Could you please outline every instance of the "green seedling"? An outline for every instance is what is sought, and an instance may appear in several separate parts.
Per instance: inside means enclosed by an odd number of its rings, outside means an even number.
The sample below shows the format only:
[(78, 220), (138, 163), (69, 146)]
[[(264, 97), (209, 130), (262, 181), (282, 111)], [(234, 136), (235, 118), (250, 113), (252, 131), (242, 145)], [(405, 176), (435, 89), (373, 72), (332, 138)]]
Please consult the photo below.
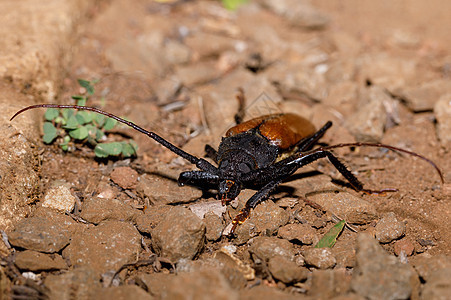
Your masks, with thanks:
[[(114, 128), (117, 123), (116, 120), (88, 111), (77, 111), (73, 109), (64, 109), (50, 108), (46, 110), (44, 117), (45, 121), (43, 127), (44, 134), (43, 139), (44, 143), (49, 144), (59, 140), (59, 146), (65, 151), (70, 151), (75, 147), (71, 146), (76, 142), (94, 147), (94, 152), (97, 157), (105, 158), (108, 157), (131, 157), (136, 156), (137, 144), (132, 140), (120, 142), (103, 142), (106, 138), (106, 132)], [(78, 106), (85, 106), (90, 96), (94, 95), (94, 87), (95, 81), (90, 81), (79, 79), (78, 82), (81, 87), (85, 88), (87, 94), (83, 95), (75, 95), (71, 98), (76, 100)]]
[(315, 246), (315, 248), (326, 248), (324, 247), (332, 248), (336, 242), (336, 241), (338, 237), (342, 231), (346, 223), (346, 221), (345, 220), (341, 220), (330, 229), (320, 240)]
[(227, 9), (233, 11), (237, 9), (238, 9), (238, 7), (248, 2), (248, 0), (221, 0), (223, 6)]

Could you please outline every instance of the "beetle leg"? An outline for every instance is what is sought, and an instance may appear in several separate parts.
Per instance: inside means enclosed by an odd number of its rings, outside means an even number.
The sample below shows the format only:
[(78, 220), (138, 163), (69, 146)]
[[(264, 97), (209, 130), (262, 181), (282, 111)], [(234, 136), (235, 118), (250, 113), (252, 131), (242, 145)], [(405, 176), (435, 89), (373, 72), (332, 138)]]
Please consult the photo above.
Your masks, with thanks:
[(215, 163), (218, 163), (217, 158), (217, 150), (215, 149), (211, 146), (207, 144), (205, 146), (205, 152), (206, 152), (205, 156), (212, 159)]
[(332, 125), (332, 121), (329, 121), (315, 133), (309, 137), (305, 138), (306, 139), (301, 140), (297, 146), (298, 148), (297, 153), (308, 150), (309, 149), (314, 145), (317, 143), (317, 142), (325, 133)]
[(349, 183), (354, 190), (363, 192), (367, 194), (376, 194), (383, 195), (387, 192), (396, 192), (398, 189), (388, 189), (376, 190), (364, 189), (363, 185), (339, 159), (333, 154), (329, 151), (319, 148), (314, 150), (310, 153), (304, 154), (300, 153), (294, 156), (301, 156), (287, 163), (288, 165), (292, 164), (296, 164), (299, 168), (306, 165), (311, 163), (319, 159), (327, 157), (334, 166), (345, 178)]
[(218, 175), (212, 174), (208, 172), (203, 171), (199, 171), (195, 170), (197, 171), (188, 171), (180, 173), (178, 180), (179, 185), (182, 186), (186, 184), (188, 184), (196, 186), (201, 186), (206, 184), (210, 185), (214, 185), (217, 186), (219, 179)]
[(246, 202), (245, 206), (233, 220), (232, 223), (233, 224), (230, 233), (232, 235), (238, 225), (241, 225), (244, 221), (248, 219), (250, 215), (251, 209), (253, 209), (261, 202), (266, 199), (271, 191), (272, 191), (281, 183), (282, 179), (278, 179), (280, 180), (275, 180), (268, 183), (256, 193)]

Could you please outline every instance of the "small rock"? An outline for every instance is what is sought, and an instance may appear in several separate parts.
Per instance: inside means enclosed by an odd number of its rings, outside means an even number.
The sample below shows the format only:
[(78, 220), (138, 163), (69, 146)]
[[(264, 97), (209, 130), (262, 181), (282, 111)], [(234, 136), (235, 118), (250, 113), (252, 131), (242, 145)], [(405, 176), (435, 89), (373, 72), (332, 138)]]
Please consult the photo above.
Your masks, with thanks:
[(291, 24), (298, 26), (304, 27), (310, 29), (321, 29), (325, 27), (329, 22), (329, 17), (325, 14), (318, 10), (307, 1), (291, 0), (283, 0), (275, 1), (267, 0), (262, 3), (271, 10), (287, 19)]
[(267, 262), (271, 258), (275, 256), (281, 256), (286, 258), (289, 260), (294, 260), (295, 251), (292, 244), (286, 240), (280, 239), (273, 237), (260, 236), (253, 239), (248, 249), (251, 254), (259, 259)]
[(326, 269), (331, 268), (336, 265), (336, 260), (330, 248), (307, 248), (303, 253), (303, 255), (305, 260), (305, 264), (312, 266), (318, 269)]
[(144, 288), (153, 296), (158, 299), (161, 299), (162, 294), (168, 290), (168, 286), (171, 281), (176, 275), (174, 274), (168, 274), (159, 272), (161, 273), (143, 273), (136, 276), (134, 280), (140, 286)]
[(222, 35), (202, 32), (197, 32), (194, 34), (187, 36), (185, 40), (185, 44), (192, 50), (194, 55), (196, 59), (203, 57), (208, 57), (217, 56), (221, 53), (227, 50), (233, 50), (236, 40)]
[[(42, 217), (36, 217), (27, 218), (16, 224), (15, 230), (8, 234), (9, 241), (13, 246), (36, 251), (48, 253), (53, 253), (59, 251), (69, 244), (71, 234), (66, 226), (62, 226), (62, 222), (57, 222), (53, 220)], [(73, 221), (69, 216), (62, 216), (69, 219), (69, 223)]]
[(15, 261), (16, 266), (20, 269), (34, 272), (39, 271), (45, 271), (54, 270), (67, 269), (67, 265), (60, 255), (51, 255), (38, 252), (30, 250), (25, 250), (27, 251), (20, 252), (16, 254)]
[(220, 77), (223, 72), (217, 68), (216, 69), (215, 61), (207, 61), (205, 62), (197, 62), (196, 64), (184, 65), (177, 67), (176, 73), (176, 77), (186, 86), (191, 87), (197, 85), (204, 84), (209, 82)]
[(69, 188), (65, 185), (60, 185), (49, 190), (45, 196), (42, 205), (44, 207), (55, 209), (62, 212), (71, 212), (74, 208), (76, 199), (71, 193)]
[(451, 93), (451, 84), (448, 79), (437, 79), (437, 80), (426, 82), (418, 86), (414, 86), (405, 88), (401, 93), (403, 98), (406, 102), (409, 108), (416, 112), (420, 111), (433, 110), (436, 103), (442, 96), (448, 94), (448, 100)]
[(265, 285), (255, 285), (248, 289), (244, 289), (240, 290), (240, 299), (245, 300), (252, 300), (256, 299), (265, 300), (277, 299), (284, 300), (288, 300), (303, 299), (298, 295), (285, 292), (273, 286)]
[(94, 197), (89, 197), (84, 200), (82, 208), (80, 215), (83, 219), (94, 224), (98, 224), (103, 221), (108, 220), (128, 221), (132, 221), (137, 213), (137, 210), (134, 209), (129, 205), (119, 200), (115, 199), (102, 198)]
[(451, 256), (441, 255), (431, 256), (429, 253), (425, 253), (420, 255), (412, 257), (411, 261), (415, 269), (419, 275), (423, 280), (427, 282), (435, 271), (442, 269), (451, 269)]
[(166, 205), (160, 205), (156, 206), (151, 206), (146, 209), (143, 214), (138, 215), (136, 218), (136, 225), (139, 231), (151, 234), (152, 229), (163, 220), (166, 218), (166, 214), (171, 210), (171, 207)]
[(190, 61), (191, 57), (191, 50), (187, 46), (180, 42), (174, 39), (169, 39), (165, 41), (164, 47), (166, 51), (165, 52), (165, 56), (167, 61), (172, 64), (182, 64), (187, 63)]
[(398, 256), (402, 253), (400, 252), (404, 252), (405, 255), (410, 256), (412, 255), (415, 248), (414, 244), (408, 239), (404, 238), (404, 239), (397, 241), (394, 244), (394, 251), (397, 256)]
[(264, 233), (266, 235), (271, 235), (276, 232), (282, 226), (288, 223), (289, 219), (289, 213), (275, 204), (270, 200), (266, 200), (258, 205), (252, 212), (250, 218), (246, 222), (255, 224), (255, 231)]
[(278, 236), (284, 239), (286, 239), (292, 242), (297, 241), (305, 245), (310, 245), (318, 241), (318, 237), (315, 230), (308, 224), (303, 224), (296, 223), (292, 224), (288, 224), (280, 228), (278, 232)]
[(203, 247), (206, 228), (204, 222), (187, 209), (179, 206), (175, 207), (172, 207), (166, 214), (164, 219), (151, 230), (153, 248), (161, 256), (175, 262), (183, 258), (188, 259), (192, 259), (200, 250)]
[(368, 299), (413, 299), (419, 296), (417, 289), (420, 283), (417, 274), (410, 265), (401, 263), (395, 256), (390, 255), (379, 245), (377, 241), (368, 234), (359, 234), (357, 241), (356, 268), (354, 270), (351, 285), (353, 290), (358, 294)]
[[(166, 169), (163, 169), (160, 174), (145, 174), (141, 176), (136, 189), (138, 193), (142, 197), (147, 197), (153, 203), (163, 204), (176, 203), (188, 203), (200, 198), (202, 195), (202, 191), (196, 188), (189, 186), (180, 187), (176, 181), (167, 179), (168, 174)], [(172, 175), (177, 176), (177, 175), (172, 172)]]
[(374, 205), (351, 194), (346, 192), (340, 192), (336, 193), (320, 193), (307, 195), (308, 199), (318, 204), (326, 210), (334, 214), (352, 224), (368, 224), (376, 218), (377, 214)]
[(351, 275), (346, 272), (346, 269), (342, 268), (341, 269), (327, 270), (313, 270), (311, 282), (311, 286), (307, 294), (317, 299), (336, 299), (335, 297), (346, 293), (350, 291)]
[[(255, 271), (252, 267), (245, 263), (232, 253), (230, 253), (228, 249), (230, 247), (226, 246), (223, 246), (219, 251), (215, 252), (214, 257), (216, 259), (226, 267), (230, 267), (229, 268), (238, 270), (239, 272), (243, 274), (243, 277), (247, 280), (254, 280), (255, 278)], [(230, 245), (228, 246), (232, 246), (234, 245)]]
[(133, 299), (148, 300), (155, 299), (151, 295), (141, 288), (135, 285), (124, 285), (120, 286), (110, 287), (104, 288), (100, 288), (95, 290), (92, 295), (92, 299), (106, 300), (113, 299), (122, 300)]
[(434, 108), (434, 114), (437, 121), (436, 128), (437, 135), (440, 141), (443, 146), (447, 146), (451, 145), (451, 94), (448, 94), (441, 96), (439, 100), (435, 103)]
[(98, 275), (92, 269), (83, 267), (70, 270), (68, 272), (56, 275), (54, 274), (48, 274), (44, 281), (44, 285), (50, 290), (50, 299), (91, 299), (94, 291), (101, 286)]
[(197, 272), (181, 273), (171, 279), (167, 286), (167, 290), (161, 293), (161, 299), (231, 299), (229, 300), (239, 299), (237, 291), (232, 289), (226, 278), (219, 272), (211, 272), (211, 270), (202, 270)]
[(189, 205), (189, 209), (198, 217), (202, 220), (206, 214), (210, 212), (215, 214), (216, 216), (221, 217), (226, 211), (226, 206), (222, 205), (221, 201), (215, 200), (213, 201), (197, 203), (196, 203)]
[(278, 255), (269, 259), (268, 266), (269, 270), (274, 278), (287, 284), (306, 280), (309, 273), (307, 269), (303, 267), (299, 267), (296, 263), (290, 260), (285, 257), (279, 256)]
[(211, 241), (215, 241), (219, 239), (221, 237), (224, 227), (222, 220), (222, 219), (215, 214), (211, 212), (205, 215), (204, 222), (206, 226), (206, 236), (207, 240)]
[(420, 299), (424, 300), (435, 299), (441, 299), (445, 300), (450, 298), (451, 293), (451, 284), (450, 280), (451, 276), (451, 269), (447, 268), (444, 268), (439, 270), (435, 270), (430, 276), (429, 280), (425, 283), (422, 290)]
[(69, 246), (63, 250), (63, 257), (70, 259), (73, 266), (83, 266), (90, 267), (98, 273), (102, 274), (108, 271), (115, 271), (125, 264), (134, 261), (141, 248), (141, 236), (134, 226), (128, 223), (117, 221), (105, 221), (94, 227), (88, 229), (81, 233), (74, 236)]
[(346, 127), (356, 139), (357, 141), (364, 142), (380, 142), (383, 136), (385, 125), (387, 121), (387, 115), (384, 103), (392, 100), (383, 88), (376, 86), (372, 86), (369, 90), (363, 105), (360, 106), (352, 115), (347, 118), (345, 125)]
[(110, 175), (111, 180), (122, 188), (125, 189), (131, 189), (136, 188), (138, 179), (138, 174), (134, 169), (124, 166), (126, 167), (118, 167), (113, 170)]
[(394, 213), (390, 211), (390, 213), (385, 214), (382, 218), (377, 224), (375, 228), (375, 235), (377, 240), (382, 243), (388, 243), (401, 237), (405, 234), (406, 228), (405, 224), (397, 219)]

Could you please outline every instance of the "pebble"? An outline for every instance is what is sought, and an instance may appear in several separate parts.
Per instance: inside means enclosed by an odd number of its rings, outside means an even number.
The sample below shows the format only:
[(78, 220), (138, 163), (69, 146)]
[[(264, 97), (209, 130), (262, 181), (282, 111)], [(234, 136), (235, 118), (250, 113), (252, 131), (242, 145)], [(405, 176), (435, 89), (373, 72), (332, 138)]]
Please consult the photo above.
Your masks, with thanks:
[(46, 194), (43, 201), (42, 206), (43, 207), (51, 208), (63, 212), (71, 212), (74, 208), (76, 202), (76, 198), (72, 195), (69, 187), (65, 185), (60, 185), (49, 190)]
[(278, 232), (278, 236), (291, 242), (298, 242), (305, 245), (310, 245), (318, 241), (318, 237), (315, 230), (308, 224), (303, 224), (296, 223), (292, 224), (288, 224), (280, 228)]
[(110, 176), (111, 180), (122, 188), (125, 189), (132, 189), (136, 188), (138, 180), (138, 173), (133, 169), (129, 167), (125, 166), (123, 167), (117, 167), (111, 172)]
[(338, 216), (339, 218), (344, 219), (351, 224), (367, 224), (376, 219), (377, 215), (376, 210), (373, 204), (349, 193), (340, 191), (337, 193), (335, 192), (319, 193), (307, 195), (308, 199), (318, 204), (328, 211)]
[(336, 264), (336, 260), (330, 248), (309, 248), (305, 250), (304, 249), (303, 253), (305, 264), (308, 265), (312, 266), (318, 269), (328, 269), (334, 267)]
[(151, 295), (141, 288), (136, 285), (123, 285), (121, 286), (116, 286), (104, 288), (100, 288), (94, 291), (92, 295), (92, 299), (106, 300), (113, 299), (123, 300), (127, 299), (131, 299), (150, 300), (155, 299)]
[(266, 235), (271, 235), (277, 232), (280, 227), (288, 223), (289, 219), (289, 213), (280, 207), (270, 200), (266, 200), (258, 205), (252, 212), (250, 218), (245, 221), (255, 225), (255, 231), (258, 233), (262, 233)]
[(432, 256), (428, 253), (424, 253), (417, 256), (411, 257), (411, 261), (415, 269), (419, 275), (421, 279), (428, 282), (433, 273), (441, 269), (451, 269), (451, 257), (442, 254), (440, 255)]
[(158, 255), (166, 258), (173, 262), (175, 262), (181, 259), (192, 259), (203, 248), (206, 229), (204, 222), (195, 215), (189, 210), (179, 206), (171, 208), (165, 215), (163, 219), (151, 230), (152, 240), (152, 246)]
[[(9, 241), (13, 246), (41, 252), (50, 253), (58, 252), (69, 244), (71, 236), (68, 226), (64, 226), (64, 223), (59, 222), (39, 216), (35, 216), (23, 220), (16, 224), (16, 226), (14, 230), (8, 234)], [(70, 222), (73, 222), (71, 218), (67, 216), (62, 216)]]
[(343, 268), (338, 269), (328, 270), (313, 270), (311, 280), (311, 285), (307, 295), (314, 297), (314, 299), (338, 299), (334, 297), (348, 293), (350, 291), (351, 275)]
[(441, 144), (444, 146), (448, 146), (451, 145), (451, 93), (441, 96), (434, 106), (434, 114), (437, 122), (436, 127), (436, 132)]
[(358, 235), (357, 242), (356, 267), (354, 270), (351, 285), (353, 290), (358, 294), (368, 299), (406, 299), (418, 297), (418, 287), (420, 283), (417, 275), (415, 271), (410, 265), (401, 263), (396, 257), (387, 253), (371, 235), (363, 233)]
[(76, 268), (60, 274), (48, 274), (44, 281), (44, 285), (50, 290), (49, 297), (51, 299), (93, 299), (92, 296), (95, 290), (101, 287), (98, 274), (88, 267), (82, 267), (80, 268)]
[(221, 236), (224, 229), (224, 224), (223, 226), (222, 218), (218, 217), (215, 213), (210, 212), (205, 215), (204, 221), (206, 228), (206, 236), (207, 240), (211, 241), (215, 241), (219, 239)]
[(448, 99), (451, 92), (451, 82), (447, 79), (436, 79), (438, 80), (429, 81), (425, 82), (418, 86), (407, 87), (402, 91), (402, 95), (406, 102), (409, 108), (416, 112), (427, 111), (433, 110), (438, 100), (444, 95), (448, 94)]
[(394, 251), (395, 255), (400, 256), (400, 255), (402, 251), (405, 255), (410, 256), (412, 255), (414, 250), (415, 250), (415, 246), (414, 245), (410, 239), (404, 238), (404, 239), (397, 241), (394, 244)]
[(275, 256), (280, 256), (284, 257), (289, 260), (294, 260), (295, 252), (294, 248), (292, 244), (286, 240), (273, 237), (260, 236), (254, 238), (249, 242), (250, 246), (249, 245), (248, 251), (253, 255), (254, 259), (257, 258), (263, 261), (269, 261), (269, 259)]
[(161, 299), (163, 294), (165, 294), (168, 289), (168, 286), (173, 279), (176, 275), (172, 274), (164, 273), (142, 273), (135, 276), (134, 280), (139, 286), (143, 287), (147, 290), (149, 294), (153, 295), (156, 299)]
[(55, 270), (65, 269), (69, 268), (61, 256), (56, 254), (55, 255), (51, 255), (31, 250), (26, 250), (16, 254), (15, 261), (16, 266), (20, 269), (23, 270), (35, 272), (40, 271), (46, 271)]
[(237, 290), (232, 289), (228, 281), (222, 273), (218, 272), (213, 272), (210, 270), (199, 270), (201, 271), (186, 273), (181, 273), (171, 278), (167, 285), (167, 289), (161, 293), (161, 299), (231, 299), (229, 300), (239, 299)]
[(98, 274), (102, 274), (108, 271), (117, 271), (123, 264), (130, 263), (136, 260), (136, 256), (139, 252), (141, 248), (141, 236), (134, 226), (126, 222), (114, 221), (105, 221), (94, 227), (91, 227), (83, 232), (73, 236), (70, 245), (63, 250), (63, 257), (68, 258), (74, 267), (87, 267), (91, 268)]
[(303, 281), (307, 279), (309, 272), (306, 268), (298, 266), (294, 261), (290, 260), (285, 257), (277, 255), (269, 259), (268, 263), (268, 267), (271, 274), (274, 278), (284, 283), (289, 284), (295, 282)]
[(169, 180), (165, 177), (175, 178), (179, 175), (172, 172), (164, 173), (168, 169), (164, 169), (160, 174), (145, 174), (141, 176), (136, 188), (138, 194), (142, 197), (146, 197), (150, 200), (152, 204), (188, 203), (200, 198), (202, 195), (202, 191), (196, 188), (189, 186), (180, 187), (175, 180)]
[(325, 14), (317, 9), (307, 1), (291, 0), (283, 0), (275, 1), (267, 0), (262, 3), (271, 10), (287, 19), (291, 24), (298, 26), (304, 27), (310, 29), (321, 29), (328, 25), (329, 21), (329, 17)]
[(89, 222), (94, 224), (98, 224), (103, 221), (109, 220), (128, 221), (132, 221), (138, 213), (138, 211), (134, 209), (129, 205), (120, 200), (115, 199), (92, 197), (88, 197), (84, 200), (80, 216), (80, 217)]
[(450, 298), (451, 292), (451, 284), (450, 280), (451, 276), (451, 269), (447, 268), (443, 268), (438, 270), (433, 271), (428, 281), (423, 286), (420, 299), (424, 300), (435, 299), (445, 300)]
[(406, 231), (406, 226), (404, 222), (398, 221), (394, 213), (390, 212), (385, 214), (377, 224), (375, 228), (375, 236), (377, 240), (381, 243), (389, 243), (394, 240), (398, 239), (404, 235)]
[(357, 110), (352, 115), (348, 117), (345, 123), (346, 128), (350, 131), (357, 141), (362, 142), (380, 142), (383, 136), (386, 122), (387, 122), (387, 114), (385, 109), (384, 102), (391, 101), (390, 97), (383, 88), (377, 86), (373, 86), (369, 88), (368, 92), (363, 95), (364, 99), (361, 99), (362, 105), (359, 105)]

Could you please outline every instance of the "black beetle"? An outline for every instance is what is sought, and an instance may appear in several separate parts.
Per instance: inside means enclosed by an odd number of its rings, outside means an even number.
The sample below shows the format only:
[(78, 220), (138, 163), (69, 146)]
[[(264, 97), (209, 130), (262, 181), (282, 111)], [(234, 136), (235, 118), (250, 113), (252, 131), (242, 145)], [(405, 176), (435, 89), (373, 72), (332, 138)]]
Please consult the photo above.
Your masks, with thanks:
[(437, 170), (443, 184), (443, 175), (437, 166), (430, 160), (420, 155), (410, 151), (388, 145), (367, 143), (351, 143), (335, 145), (311, 149), (332, 125), (330, 121), (318, 130), (307, 120), (297, 115), (290, 113), (265, 115), (239, 124), (229, 129), (223, 138), (217, 151), (210, 146), (206, 145), (206, 151), (218, 165), (218, 168), (206, 160), (192, 155), (177, 147), (160, 136), (153, 132), (148, 131), (131, 122), (93, 107), (69, 105), (41, 104), (26, 107), (16, 113), (11, 120), (24, 111), (35, 108), (68, 108), (91, 111), (105, 115), (127, 125), (140, 132), (145, 134), (173, 152), (197, 166), (201, 171), (187, 171), (180, 174), (178, 181), (180, 185), (187, 184), (200, 186), (208, 184), (217, 186), (220, 198), (224, 204), (238, 196), (242, 189), (260, 186), (259, 190), (246, 202), (245, 206), (233, 220), (232, 235), (238, 224), (243, 223), (249, 216), (252, 209), (262, 201), (283, 181), (298, 169), (319, 159), (326, 157), (344, 177), (356, 191), (361, 191), (368, 194), (378, 194), (395, 191), (395, 189), (372, 190), (364, 189), (362, 184), (330, 150), (341, 147), (363, 146), (380, 147), (402, 152), (421, 158), (431, 164)]

